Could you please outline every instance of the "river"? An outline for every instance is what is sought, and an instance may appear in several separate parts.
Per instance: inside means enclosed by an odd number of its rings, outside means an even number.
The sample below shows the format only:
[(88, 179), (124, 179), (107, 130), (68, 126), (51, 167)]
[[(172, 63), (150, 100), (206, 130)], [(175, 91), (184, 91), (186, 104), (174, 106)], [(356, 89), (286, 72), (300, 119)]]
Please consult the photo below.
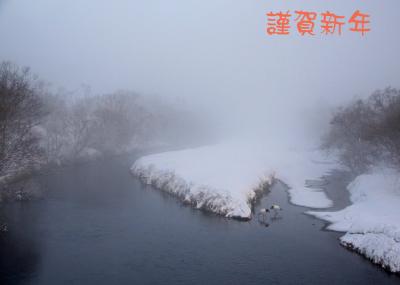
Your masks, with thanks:
[[(283, 209), (278, 218), (267, 227), (255, 220), (243, 222), (228, 219), (199, 211), (183, 205), (173, 197), (143, 185), (129, 173), (129, 168), (136, 156), (105, 159), (76, 166), (57, 169), (35, 178), (36, 183), (48, 192), (43, 200), (2, 205), (0, 212), (8, 220), (9, 232), (0, 235), (0, 284), (171, 284), (379, 284), (399, 284), (400, 278), (386, 272), (360, 256), (340, 246), (338, 240), (341, 234), (323, 230), (325, 226), (323, 222), (302, 214), (307, 209), (289, 204), (283, 185), (277, 184), (257, 207), (278, 203)], [(329, 186), (331, 190), (338, 186), (334, 180)]]

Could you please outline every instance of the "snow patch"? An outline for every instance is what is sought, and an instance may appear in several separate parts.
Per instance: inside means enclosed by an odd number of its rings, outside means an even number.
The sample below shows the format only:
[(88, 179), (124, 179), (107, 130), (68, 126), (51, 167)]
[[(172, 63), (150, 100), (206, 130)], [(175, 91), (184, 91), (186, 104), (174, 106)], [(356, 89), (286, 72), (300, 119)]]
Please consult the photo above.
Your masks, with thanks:
[(389, 168), (376, 168), (369, 173), (358, 176), (348, 187), (350, 194), (350, 198), (352, 205), (338, 212), (306, 212), (309, 214), (327, 221), (331, 223), (328, 228), (333, 230), (347, 232), (341, 239), (342, 244), (361, 253), (376, 263), (380, 264), (393, 272), (400, 272), (400, 173), (396, 170)]
[(311, 178), (319, 178), (333, 167), (323, 159), (321, 154), (310, 150), (301, 150), (294, 148), (285, 148), (278, 144), (266, 143), (262, 144), (230, 142), (216, 145), (150, 155), (141, 158), (135, 162), (131, 169), (133, 174), (138, 177), (145, 183), (175, 195), (199, 209), (205, 209), (227, 217), (250, 219), (252, 205), (260, 194), (276, 179), (281, 180), (290, 187), (289, 192), (292, 202), (299, 205), (320, 208), (330, 207), (332, 203), (321, 189), (314, 189), (306, 187), (305, 180)]

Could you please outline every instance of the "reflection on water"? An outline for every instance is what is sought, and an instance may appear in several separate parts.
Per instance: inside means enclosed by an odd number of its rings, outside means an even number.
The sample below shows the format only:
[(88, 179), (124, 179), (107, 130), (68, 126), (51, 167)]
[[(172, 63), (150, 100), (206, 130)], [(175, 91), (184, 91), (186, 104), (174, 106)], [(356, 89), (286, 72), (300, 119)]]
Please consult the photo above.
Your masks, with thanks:
[[(29, 280), (36, 272), (40, 259), (40, 245), (37, 243), (41, 240), (34, 234), (34, 230), (31, 223), (25, 224), (25, 215), (32, 214), (30, 210), (26, 208), (24, 204), (16, 204), (11, 207), (7, 207), (7, 217), (13, 215), (12, 223), (8, 225), (8, 232), (4, 233), (0, 233), (0, 284), (18, 284), (25, 280)], [(31, 217), (31, 222), (35, 222), (35, 217)], [(18, 227), (21, 225), (20, 222), (24, 223), (24, 227)]]
[(255, 218), (247, 223), (230, 220), (184, 206), (171, 196), (142, 185), (129, 174), (129, 167), (134, 158), (106, 160), (60, 170), (38, 178), (41, 186), (49, 189), (48, 197), (41, 201), (3, 206), (2, 210), (8, 221), (11, 230), (0, 237), (0, 284), (201, 284), (382, 284), (398, 284), (399, 278), (388, 274), (359, 256), (340, 247), (337, 239), (341, 234), (321, 230), (325, 224), (302, 214), (303, 208), (290, 205), (283, 187), (278, 185), (257, 206), (255, 213), (276, 203), (284, 208), (275, 218), (272, 214), (266, 218), (267, 227)]

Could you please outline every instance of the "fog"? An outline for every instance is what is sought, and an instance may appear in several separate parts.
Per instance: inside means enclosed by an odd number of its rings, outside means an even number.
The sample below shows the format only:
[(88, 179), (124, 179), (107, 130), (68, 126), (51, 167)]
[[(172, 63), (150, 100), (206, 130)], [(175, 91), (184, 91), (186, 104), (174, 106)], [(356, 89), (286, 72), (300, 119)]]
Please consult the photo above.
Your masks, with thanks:
[[(214, 116), (243, 131), (251, 126), (266, 127), (261, 131), (269, 133), (277, 131), (277, 126), (292, 133), (304, 133), (310, 129), (318, 128), (318, 134), (327, 121), (332, 108), (355, 97), (365, 97), (376, 89), (390, 86), (399, 87), (400, 61), (400, 47), (398, 15), (400, 4), (398, 0), (337, 1), (234, 1), (230, 0), (208, 1), (149, 0), (145, 1), (63, 0), (6, 0), (0, 2), (0, 60), (10, 60), (20, 65), (28, 66), (43, 79), (71, 90), (77, 89), (83, 84), (90, 86), (93, 93), (105, 93), (120, 89), (133, 90), (142, 94), (162, 96), (185, 104), (203, 112), (205, 117)], [(370, 14), (372, 31), (362, 38), (359, 34), (349, 32), (345, 26), (342, 36), (327, 36), (301, 37), (294, 31), (287, 37), (269, 36), (265, 33), (266, 12), (308, 10), (320, 13), (328, 10), (349, 18), (356, 9)]]

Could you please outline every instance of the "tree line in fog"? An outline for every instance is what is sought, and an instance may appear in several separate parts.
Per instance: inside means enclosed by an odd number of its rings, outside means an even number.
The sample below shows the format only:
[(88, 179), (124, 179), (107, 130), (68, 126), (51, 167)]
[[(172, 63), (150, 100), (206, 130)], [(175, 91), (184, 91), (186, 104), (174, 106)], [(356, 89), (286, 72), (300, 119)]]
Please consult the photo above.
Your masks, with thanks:
[(107, 155), (113, 155), (154, 146), (183, 144), (200, 137), (204, 130), (201, 126), (201, 120), (184, 108), (179, 107), (158, 97), (141, 96), (133, 92), (122, 91), (101, 95), (73, 96), (64, 92), (53, 92), (38, 78), (31, 73), (28, 68), (21, 68), (9, 62), (1, 62), (0, 67), (0, 177), (6, 177), (22, 171), (36, 168), (42, 165), (70, 163), (78, 160)]
[(400, 167), (400, 90), (393, 88), (387, 88), (375, 92), (367, 98), (357, 100), (337, 110), (331, 121), (331, 126), (328, 134), (324, 139), (323, 145), (326, 149), (338, 152), (341, 160), (344, 164), (357, 173), (361, 173), (366, 171), (370, 168), (383, 163), (391, 165), (395, 167)]
[[(54, 92), (38, 78), (31, 73), (28, 68), (21, 68), (9, 62), (1, 62), (0, 67), (0, 186), (7, 177), (45, 165), (56, 164), (64, 164), (95, 157), (119, 154), (154, 146), (186, 146), (190, 144), (200, 144), (202, 139), (213, 136), (206, 118), (193, 113), (178, 104), (169, 102), (158, 97), (142, 96), (130, 91), (120, 91), (109, 94), (78, 96), (64, 92)], [(387, 88), (375, 92), (365, 99), (359, 99), (337, 110), (333, 115), (328, 133), (323, 139), (323, 147), (328, 150), (337, 152), (342, 162), (355, 172), (360, 173), (375, 165), (384, 162), (400, 168), (400, 89)]]

